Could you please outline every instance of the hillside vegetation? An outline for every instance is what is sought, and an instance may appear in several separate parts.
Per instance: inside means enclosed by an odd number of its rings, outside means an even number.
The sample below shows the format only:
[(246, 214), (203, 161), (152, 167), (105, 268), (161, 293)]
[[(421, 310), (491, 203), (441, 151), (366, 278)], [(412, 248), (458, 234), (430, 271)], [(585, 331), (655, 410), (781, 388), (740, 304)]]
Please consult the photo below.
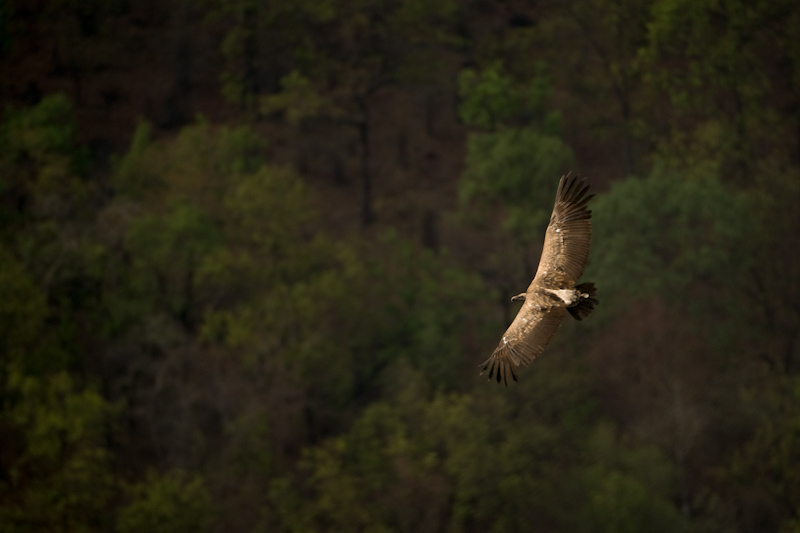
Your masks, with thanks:
[[(800, 531), (800, 63), (800, 4), (793, 0), (578, 0), (571, 2), (416, 0), (168, 0), (0, 0), (0, 389), (0, 530), (141, 533), (290, 531), (449, 532)], [(595, 238), (585, 279), (598, 285), (599, 308), (580, 324), (568, 318), (547, 350), (507, 389), (476, 375), (520, 305), (509, 302), (533, 277), (559, 177), (570, 170), (589, 177), (598, 196), (591, 202)]]

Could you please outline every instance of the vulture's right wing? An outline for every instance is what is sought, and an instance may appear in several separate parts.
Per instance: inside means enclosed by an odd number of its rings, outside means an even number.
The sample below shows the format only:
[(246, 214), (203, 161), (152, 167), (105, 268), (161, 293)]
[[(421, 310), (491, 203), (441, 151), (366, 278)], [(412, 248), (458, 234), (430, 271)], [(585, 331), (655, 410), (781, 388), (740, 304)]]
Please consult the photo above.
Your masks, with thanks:
[(504, 382), (507, 386), (509, 375), (517, 382), (517, 374), (516, 369), (521, 365), (526, 366), (542, 353), (557, 331), (566, 313), (566, 307), (541, 307), (537, 301), (529, 298), (525, 302), (514, 320), (505, 333), (498, 346), (489, 359), (482, 363), (482, 373), (488, 369), (490, 379), (495, 375), (498, 383)]

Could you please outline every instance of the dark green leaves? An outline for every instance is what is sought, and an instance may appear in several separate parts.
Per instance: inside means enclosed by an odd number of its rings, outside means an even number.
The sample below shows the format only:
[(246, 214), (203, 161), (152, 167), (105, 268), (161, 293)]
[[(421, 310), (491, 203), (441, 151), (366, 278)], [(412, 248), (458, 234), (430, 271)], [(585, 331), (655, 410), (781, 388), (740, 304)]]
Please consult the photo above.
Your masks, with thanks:
[[(505, 207), (506, 214), (502, 227), (520, 243), (529, 243), (543, 236), (552, 209), (558, 177), (574, 164), (574, 157), (570, 148), (559, 138), (529, 128), (519, 129), (504, 128), (492, 133), (474, 133), (469, 137), (467, 152), (467, 168), (460, 185), (460, 199), (467, 210), (474, 204), (480, 214), (497, 205)], [(470, 219), (476, 215), (467, 215)]]
[[(677, 298), (683, 298), (693, 290), (699, 291), (704, 285), (727, 290), (742, 283), (743, 276), (752, 263), (753, 258), (745, 253), (747, 240), (752, 236), (751, 204), (745, 195), (711, 177), (681, 178), (673, 171), (658, 167), (649, 178), (631, 179), (615, 184), (610, 192), (597, 198), (593, 207), (594, 240), (598, 245), (593, 248), (587, 275), (608, 291), (610, 304), (624, 293), (641, 299), (656, 296), (672, 301)], [(694, 307), (698, 299), (691, 298), (685, 304)]]

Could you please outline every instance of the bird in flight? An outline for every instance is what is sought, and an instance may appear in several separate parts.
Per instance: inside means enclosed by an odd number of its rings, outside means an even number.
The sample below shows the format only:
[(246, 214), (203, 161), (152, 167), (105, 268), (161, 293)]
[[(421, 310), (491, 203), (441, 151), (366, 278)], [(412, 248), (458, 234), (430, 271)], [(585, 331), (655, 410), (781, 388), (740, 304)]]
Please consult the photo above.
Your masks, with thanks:
[(526, 366), (541, 354), (556, 332), (567, 312), (580, 321), (590, 313), (598, 303), (594, 284), (586, 282), (577, 285), (587, 263), (592, 234), (591, 213), (585, 206), (594, 195), (586, 195), (590, 185), (569, 174), (560, 178), (555, 203), (546, 232), (542, 253), (536, 274), (527, 291), (513, 297), (512, 301), (524, 301), (523, 305), (492, 355), (481, 365), (482, 373), (489, 369), (489, 379), (495, 376), (498, 383), (502, 382), (507, 386), (509, 376), (518, 381), (517, 368), (522, 365)]

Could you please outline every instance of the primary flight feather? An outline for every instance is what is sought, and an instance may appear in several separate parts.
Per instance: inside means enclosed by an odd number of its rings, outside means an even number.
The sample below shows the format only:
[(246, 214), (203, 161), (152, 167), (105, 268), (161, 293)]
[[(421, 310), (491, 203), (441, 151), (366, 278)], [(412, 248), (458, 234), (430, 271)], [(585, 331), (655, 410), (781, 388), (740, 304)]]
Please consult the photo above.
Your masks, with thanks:
[(509, 376), (517, 381), (517, 368), (522, 365), (526, 366), (542, 353), (554, 335), (568, 311), (578, 321), (588, 315), (598, 303), (594, 283), (577, 284), (587, 263), (592, 234), (591, 221), (591, 211), (585, 207), (593, 195), (587, 195), (590, 186), (576, 177), (562, 176), (559, 183), (554, 207), (546, 233), (538, 269), (526, 292), (511, 298), (525, 301), (516, 317), (503, 336), (498, 346), (488, 360), (481, 364), (483, 372), (489, 369), (489, 378), (507, 384)]

